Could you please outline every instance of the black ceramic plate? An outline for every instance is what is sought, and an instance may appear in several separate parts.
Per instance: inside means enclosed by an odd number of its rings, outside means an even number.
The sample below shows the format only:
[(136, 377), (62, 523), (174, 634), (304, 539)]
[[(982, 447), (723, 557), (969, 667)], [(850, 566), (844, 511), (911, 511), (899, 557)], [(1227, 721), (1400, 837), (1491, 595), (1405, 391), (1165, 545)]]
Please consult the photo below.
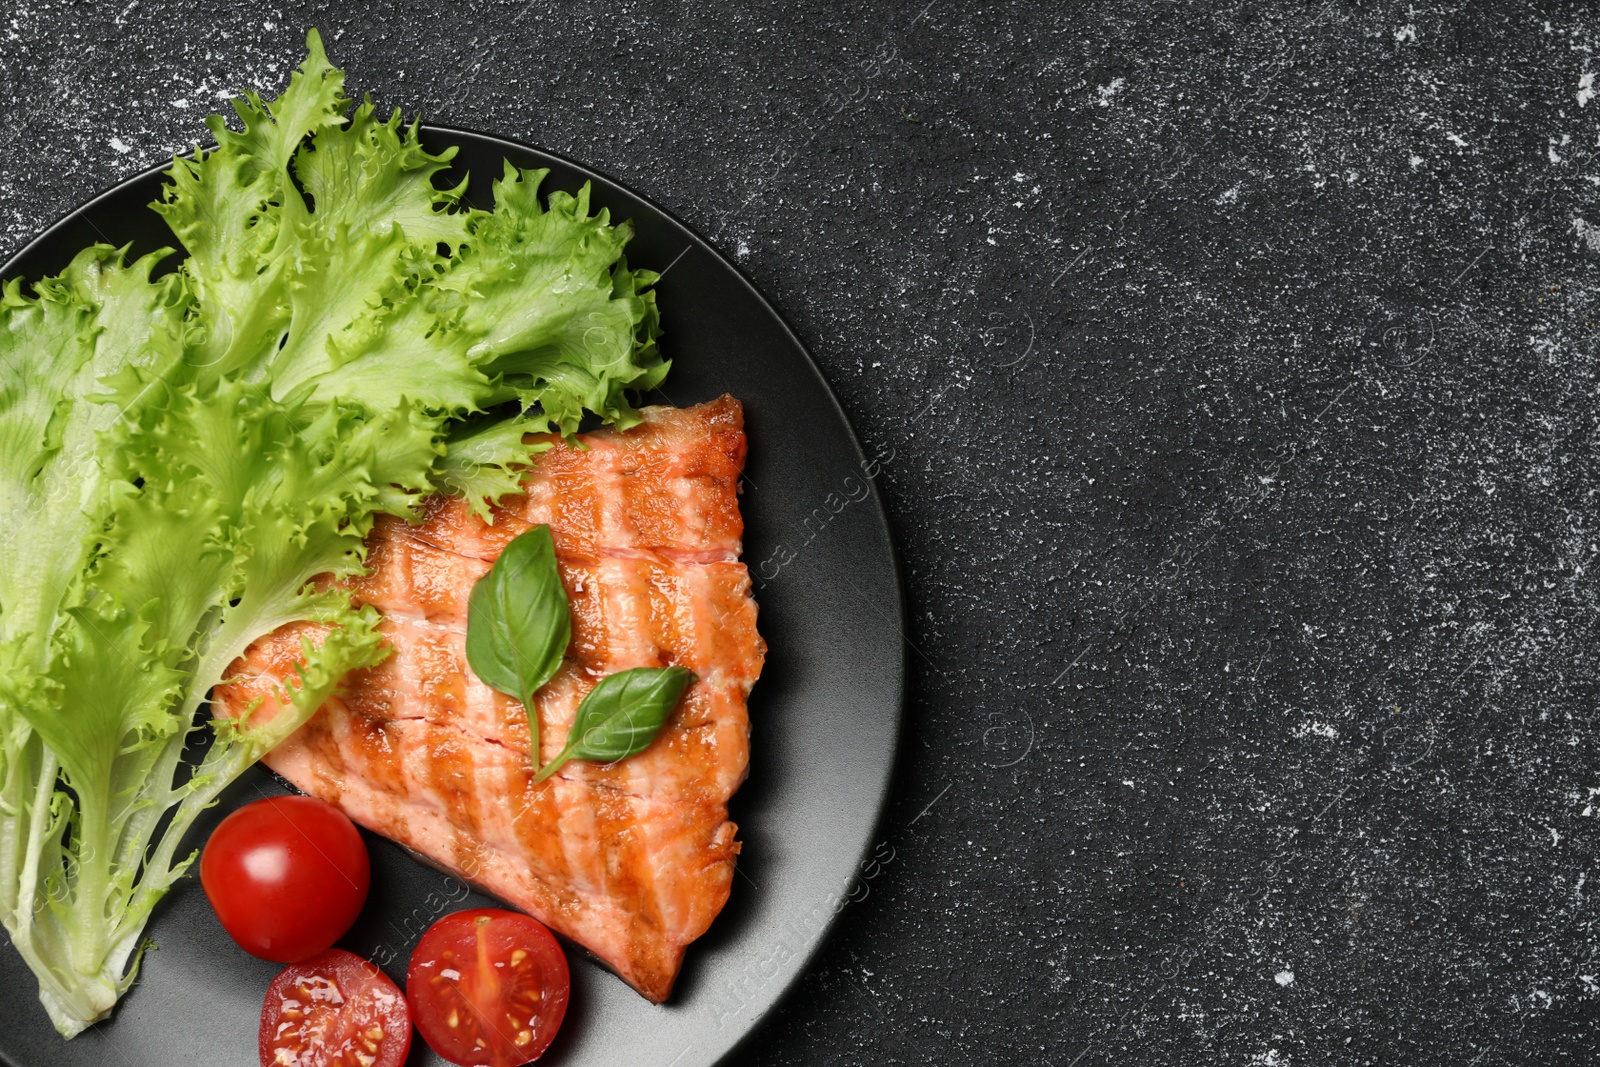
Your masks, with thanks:
[[(663, 401), (685, 406), (728, 392), (744, 402), (751, 448), (742, 504), (747, 524), (745, 558), (758, 582), (759, 624), (770, 651), (751, 704), (753, 744), (750, 778), (731, 804), (744, 846), (731, 899), (706, 936), (691, 946), (674, 997), (665, 1006), (653, 1006), (573, 947), (573, 1001), (564, 1028), (542, 1063), (594, 1067), (702, 1067), (722, 1061), (802, 973), (847, 895), (871, 839), (888, 788), (901, 712), (903, 669), (900, 592), (887, 523), (864, 456), (838, 404), (799, 341), (737, 270), (687, 227), (617, 183), (551, 154), (482, 134), (428, 127), (423, 138), (432, 151), (459, 145), (458, 166), (472, 173), (471, 200), (486, 208), (504, 157), (523, 167), (549, 167), (546, 190), (594, 183), (594, 202), (638, 227), (627, 258), (664, 274), (657, 288), (672, 369)], [(35, 980), (9, 945), (0, 952), (0, 1060), (15, 1067), (170, 1067), (177, 1064), (254, 1067), (261, 996), (279, 967), (247, 956), (226, 938), (192, 877), (169, 894), (147, 931), (160, 947), (146, 956), (140, 980), (109, 1020), (67, 1043), (55, 1033), (38, 1001)], [(390, 842), (368, 835), (374, 866), (372, 893), (361, 921), (341, 945), (379, 960), (398, 981), (422, 929), (447, 910), (491, 903), (454, 880), (415, 862)], [(177, 243), (147, 204), (159, 196), (158, 170), (135, 177), (69, 215), (0, 269), (0, 276), (35, 278), (60, 270), (77, 250), (96, 241), (133, 245), (136, 254)], [(242, 778), (193, 835), (197, 847), (220, 816), (243, 802), (284, 789), (259, 767)], [(412, 1064), (441, 1063), (418, 1039)]]

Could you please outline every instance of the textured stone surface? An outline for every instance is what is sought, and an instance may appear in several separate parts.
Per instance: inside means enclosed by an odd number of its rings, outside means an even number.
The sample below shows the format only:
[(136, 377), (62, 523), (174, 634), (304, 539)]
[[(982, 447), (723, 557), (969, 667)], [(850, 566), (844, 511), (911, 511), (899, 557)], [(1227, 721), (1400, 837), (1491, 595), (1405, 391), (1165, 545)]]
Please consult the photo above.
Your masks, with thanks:
[(660, 4), (371, 4), (357, 15), (298, 5), (55, 4), (17, 0), (0, 21), (0, 249), (8, 252), (85, 197), (203, 137), (201, 117), (229, 88), (277, 88), (315, 22), (356, 86), (435, 120), (523, 138), (609, 171), (675, 212), (739, 260), (810, 345), (870, 450), (895, 454), (882, 479), (904, 557), (914, 678), (902, 764), (868, 896), (850, 906), (807, 980), (738, 1059), (746, 1064), (901, 1063), (1513, 1064), (1593, 1062), (1600, 1031), (1596, 610), (1596, 263), (1600, 256), (1600, 100), (1590, 96), (1600, 24), (1555, 5), (1419, 11), (1407, 4), (1225, 4), (1205, 18), (1176, 3), (917, 5), (895, 10)]

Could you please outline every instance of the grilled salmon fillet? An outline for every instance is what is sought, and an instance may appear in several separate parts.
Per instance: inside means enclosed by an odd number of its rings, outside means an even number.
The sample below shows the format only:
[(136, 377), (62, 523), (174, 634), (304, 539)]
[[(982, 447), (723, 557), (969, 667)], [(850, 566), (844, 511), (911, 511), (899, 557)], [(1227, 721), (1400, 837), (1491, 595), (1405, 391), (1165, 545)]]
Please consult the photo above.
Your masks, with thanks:
[[(583, 945), (648, 998), (659, 1003), (670, 994), (687, 945), (705, 931), (727, 901), (739, 846), (726, 804), (747, 773), (749, 728), (746, 700), (764, 662), (749, 576), (739, 557), (743, 527), (736, 496), (746, 450), (741, 406), (727, 396), (689, 409), (645, 408), (639, 427), (581, 435), (581, 448), (556, 441), (522, 480), (526, 490), (484, 523), (456, 497), (433, 497), (419, 526), (383, 518), (368, 539), (370, 574), (349, 584), (356, 601), (377, 607), (392, 654), (375, 668), (353, 673), (337, 696), (264, 761), (300, 789), (339, 805), (355, 821), (427, 856)], [(465, 662), (468, 593), (512, 537), (549, 523), (572, 612), (572, 638), (562, 670), (536, 695), (541, 765), (562, 749), (581, 698), (606, 674), (635, 667), (686, 666), (698, 676), (648, 750), (610, 766), (574, 760), (536, 787), (524, 706), (478, 681)], [(213, 696), (217, 714), (270, 716), (299, 656), (303, 636), (317, 643), (326, 631), (313, 624), (294, 624), (253, 643)]]

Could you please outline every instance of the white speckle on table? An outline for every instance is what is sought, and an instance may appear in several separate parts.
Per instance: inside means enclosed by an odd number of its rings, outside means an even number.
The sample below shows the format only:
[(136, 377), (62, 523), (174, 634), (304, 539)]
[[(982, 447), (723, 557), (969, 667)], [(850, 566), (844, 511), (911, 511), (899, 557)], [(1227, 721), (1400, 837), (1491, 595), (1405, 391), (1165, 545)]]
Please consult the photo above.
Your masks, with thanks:
[(1587, 791), (1588, 795), (1586, 805), (1580, 814), (1584, 817), (1590, 817), (1594, 815), (1594, 798), (1600, 794), (1600, 787), (1589, 787)]
[(1586, 245), (1590, 251), (1600, 252), (1600, 227), (1596, 227), (1588, 223), (1582, 218), (1573, 218), (1573, 228), (1576, 234)]
[(1459, 135), (1453, 132), (1446, 131), (1445, 137), (1458, 147), (1464, 148), (1468, 146), (1468, 142)]
[(1274, 979), (1277, 984), (1282, 987), (1287, 987), (1293, 984), (1295, 980), (1295, 974), (1290, 970), (1286, 969), (1278, 972), (1274, 975)]
[(1424, 157), (1413, 154), (1409, 158), (1410, 167), (1414, 170), (1421, 166), (1425, 162)]
[(1118, 76), (1107, 84), (1097, 89), (1099, 106), (1109, 107), (1125, 85), (1125, 78)]
[(1403, 42), (1408, 41), (1415, 42), (1417, 39), (1415, 24), (1407, 24), (1396, 29), (1394, 33), (1394, 40), (1397, 42)]
[(1221, 205), (1226, 204), (1236, 203), (1238, 199), (1241, 187), (1240, 184), (1236, 184), (1225, 190), (1214, 199), (1214, 203)]
[(1291, 735), (1297, 739), (1304, 739), (1316, 737), (1332, 740), (1338, 738), (1339, 732), (1337, 728), (1330, 724), (1316, 720), (1307, 720), (1294, 728)]
[(1594, 84), (1595, 76), (1593, 72), (1587, 72), (1580, 76), (1576, 98), (1579, 108), (1586, 107), (1595, 94)]
[(113, 136), (108, 142), (110, 147), (117, 152), (121, 154), (129, 154), (133, 149), (118, 136)]

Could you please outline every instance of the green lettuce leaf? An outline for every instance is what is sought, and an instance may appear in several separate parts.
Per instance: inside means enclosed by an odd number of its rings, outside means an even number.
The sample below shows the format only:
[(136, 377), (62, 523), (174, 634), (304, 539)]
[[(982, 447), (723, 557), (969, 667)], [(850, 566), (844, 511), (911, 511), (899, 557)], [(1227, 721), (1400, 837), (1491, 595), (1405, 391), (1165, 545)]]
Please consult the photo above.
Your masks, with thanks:
[(549, 433), (549, 420), (541, 416), (519, 416), (460, 423), (448, 441), (438, 472), (438, 479), (442, 487), (464, 497), (471, 511), (487, 522), (493, 522), (491, 507), (505, 497), (521, 493), (521, 473), (532, 463), (533, 457), (553, 447), (549, 439), (525, 440), (527, 436)]

